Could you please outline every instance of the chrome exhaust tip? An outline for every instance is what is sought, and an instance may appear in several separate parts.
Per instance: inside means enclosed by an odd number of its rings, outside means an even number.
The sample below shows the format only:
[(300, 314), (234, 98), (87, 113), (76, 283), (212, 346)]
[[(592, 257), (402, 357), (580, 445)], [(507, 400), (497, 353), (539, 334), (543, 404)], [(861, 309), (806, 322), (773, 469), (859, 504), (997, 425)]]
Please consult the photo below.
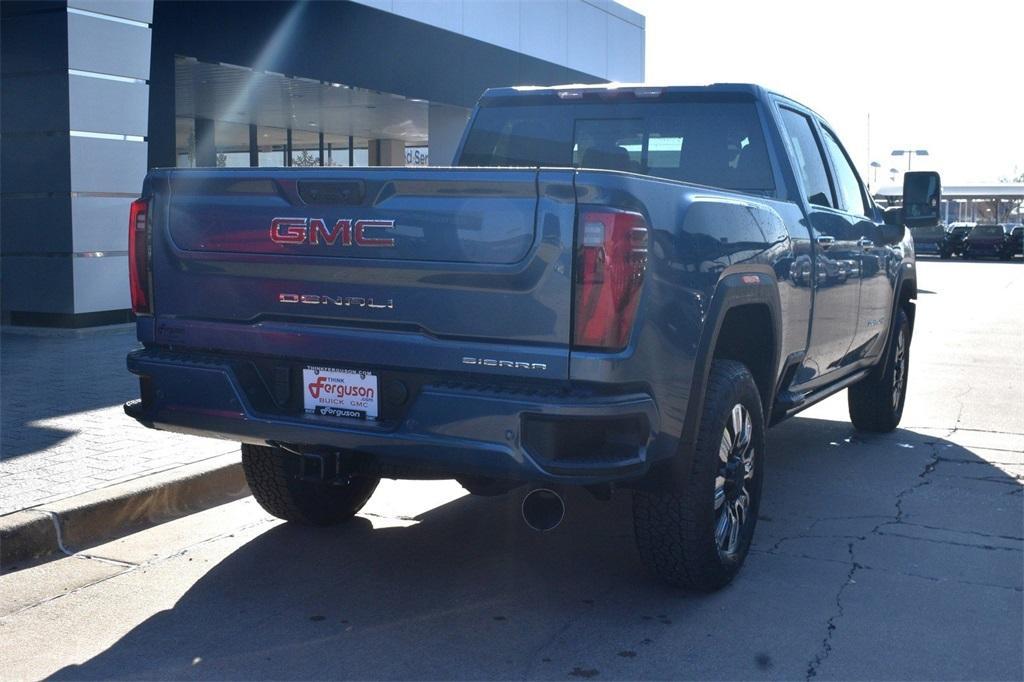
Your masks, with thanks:
[(565, 512), (565, 502), (560, 494), (550, 489), (544, 488), (538, 488), (532, 490), (524, 496), (521, 509), (524, 522), (532, 529), (539, 532), (546, 532), (555, 529), (563, 520)]

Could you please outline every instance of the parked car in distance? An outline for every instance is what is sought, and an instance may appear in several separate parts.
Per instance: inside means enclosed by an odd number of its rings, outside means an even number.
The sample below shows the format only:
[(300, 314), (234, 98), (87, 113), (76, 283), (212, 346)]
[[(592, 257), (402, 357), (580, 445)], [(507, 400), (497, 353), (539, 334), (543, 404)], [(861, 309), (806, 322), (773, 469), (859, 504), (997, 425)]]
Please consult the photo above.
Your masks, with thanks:
[(1006, 259), (1010, 259), (1017, 255), (1024, 255), (1024, 225), (1020, 224), (1006, 225), (1007, 232), (1007, 236), (1002, 256)]
[[(128, 369), (139, 377), (141, 399), (125, 404), (126, 413), (148, 427), (240, 441), (245, 475), (256, 501), (277, 518), (311, 525), (341, 524), (360, 511), (382, 478), (456, 479), (473, 495), (519, 492), (523, 519), (536, 530), (554, 530), (564, 514), (563, 489), (573, 485), (602, 499), (629, 488), (638, 554), (652, 573), (671, 585), (713, 591), (736, 576), (751, 546), (767, 467), (765, 429), (845, 389), (851, 421), (862, 432), (892, 432), (902, 419), (918, 288), (913, 244), (907, 229), (938, 224), (941, 182), (934, 172), (906, 172), (901, 207), (883, 210), (873, 202), (834, 131), (817, 113), (792, 100), (754, 85), (723, 84), (698, 87), (580, 86), (502, 88), (486, 91), (473, 113), (452, 167), (153, 169), (129, 217), (129, 274), (141, 348), (128, 354)], [(852, 494), (841, 474), (824, 496)]]
[(940, 256), (944, 258), (948, 258), (948, 251), (946, 247), (947, 231), (944, 225), (940, 224), (935, 226), (914, 228), (910, 230), (914, 243), (915, 251), (918, 256), (923, 255)]
[(955, 222), (949, 224), (946, 231), (946, 236), (944, 246), (940, 252), (940, 256), (944, 258), (949, 258), (953, 256), (962, 256), (964, 240), (977, 223), (970, 222)]
[(1003, 258), (1006, 249), (1007, 235), (1003, 225), (999, 224), (978, 224), (965, 237), (962, 250), (962, 258), (971, 259), (987, 257)]

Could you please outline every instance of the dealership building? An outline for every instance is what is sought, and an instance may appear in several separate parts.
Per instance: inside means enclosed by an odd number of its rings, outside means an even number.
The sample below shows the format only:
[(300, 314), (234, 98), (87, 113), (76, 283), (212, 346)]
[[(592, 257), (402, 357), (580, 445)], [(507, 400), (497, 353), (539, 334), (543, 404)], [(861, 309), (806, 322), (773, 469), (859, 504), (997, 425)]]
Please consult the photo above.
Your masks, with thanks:
[(644, 17), (610, 0), (385, 0), (282, 2), (194, 2), (131, 0), (40, 0), (0, 4), (0, 135), (0, 268), (3, 323), (11, 325), (82, 327), (128, 321), (127, 207), (139, 193), (146, 170), (153, 167), (449, 165), (474, 101), (489, 86), (644, 80)]

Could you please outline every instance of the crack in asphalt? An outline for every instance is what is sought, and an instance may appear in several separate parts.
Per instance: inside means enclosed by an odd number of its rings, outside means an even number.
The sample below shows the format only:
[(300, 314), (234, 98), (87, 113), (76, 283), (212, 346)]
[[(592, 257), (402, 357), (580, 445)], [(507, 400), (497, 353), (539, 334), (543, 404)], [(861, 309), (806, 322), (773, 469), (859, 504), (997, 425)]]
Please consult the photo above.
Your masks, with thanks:
[[(854, 575), (865, 568), (856, 560), (855, 545), (867, 539), (869, 535), (884, 536), (879, 530), (886, 526), (902, 523), (904, 515), (903, 504), (904, 498), (920, 488), (931, 484), (927, 477), (936, 470), (940, 458), (935, 440), (923, 443), (931, 448), (932, 456), (918, 476), (919, 481), (897, 493), (895, 501), (895, 516), (878, 524), (863, 536), (858, 536), (847, 544), (850, 568), (843, 583), (839, 587), (835, 596), (835, 611), (826, 624), (826, 631), (816, 654), (808, 663), (805, 680), (809, 681), (816, 677), (821, 666), (833, 652), (833, 638), (844, 613), (842, 599), (845, 592), (855, 582)], [(963, 412), (963, 402), (957, 421), (949, 435), (955, 432)], [(963, 398), (970, 390), (969, 387), (959, 398)]]
[(831, 654), (833, 649), (832, 640), (837, 627), (836, 622), (841, 619), (844, 614), (842, 599), (843, 594), (850, 585), (855, 584), (854, 575), (863, 567), (855, 560), (854, 545), (858, 540), (848, 542), (848, 549), (850, 568), (845, 580), (837, 592), (835, 598), (836, 611), (827, 621), (826, 633), (817, 654), (808, 664), (805, 680), (811, 680), (817, 675), (819, 667)]

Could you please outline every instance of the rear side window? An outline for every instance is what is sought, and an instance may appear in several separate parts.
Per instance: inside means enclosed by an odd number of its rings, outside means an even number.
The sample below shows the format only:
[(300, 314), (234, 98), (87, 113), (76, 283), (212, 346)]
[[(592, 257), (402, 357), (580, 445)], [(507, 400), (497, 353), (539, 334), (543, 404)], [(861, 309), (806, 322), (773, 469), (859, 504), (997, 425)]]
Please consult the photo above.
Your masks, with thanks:
[(811, 204), (832, 208), (836, 208), (826, 167), (809, 118), (791, 109), (781, 108), (785, 131), (806, 196)]
[(655, 102), (559, 103), (519, 105), (513, 102), (482, 107), (476, 115), (458, 164), (465, 166), (569, 166), (625, 171), (739, 191), (770, 192), (774, 190), (771, 167), (756, 105), (751, 101), (682, 101)]
[(975, 227), (972, 233), (973, 235), (982, 236), (1003, 236), (1004, 234), (1003, 228), (998, 225), (980, 225)]

